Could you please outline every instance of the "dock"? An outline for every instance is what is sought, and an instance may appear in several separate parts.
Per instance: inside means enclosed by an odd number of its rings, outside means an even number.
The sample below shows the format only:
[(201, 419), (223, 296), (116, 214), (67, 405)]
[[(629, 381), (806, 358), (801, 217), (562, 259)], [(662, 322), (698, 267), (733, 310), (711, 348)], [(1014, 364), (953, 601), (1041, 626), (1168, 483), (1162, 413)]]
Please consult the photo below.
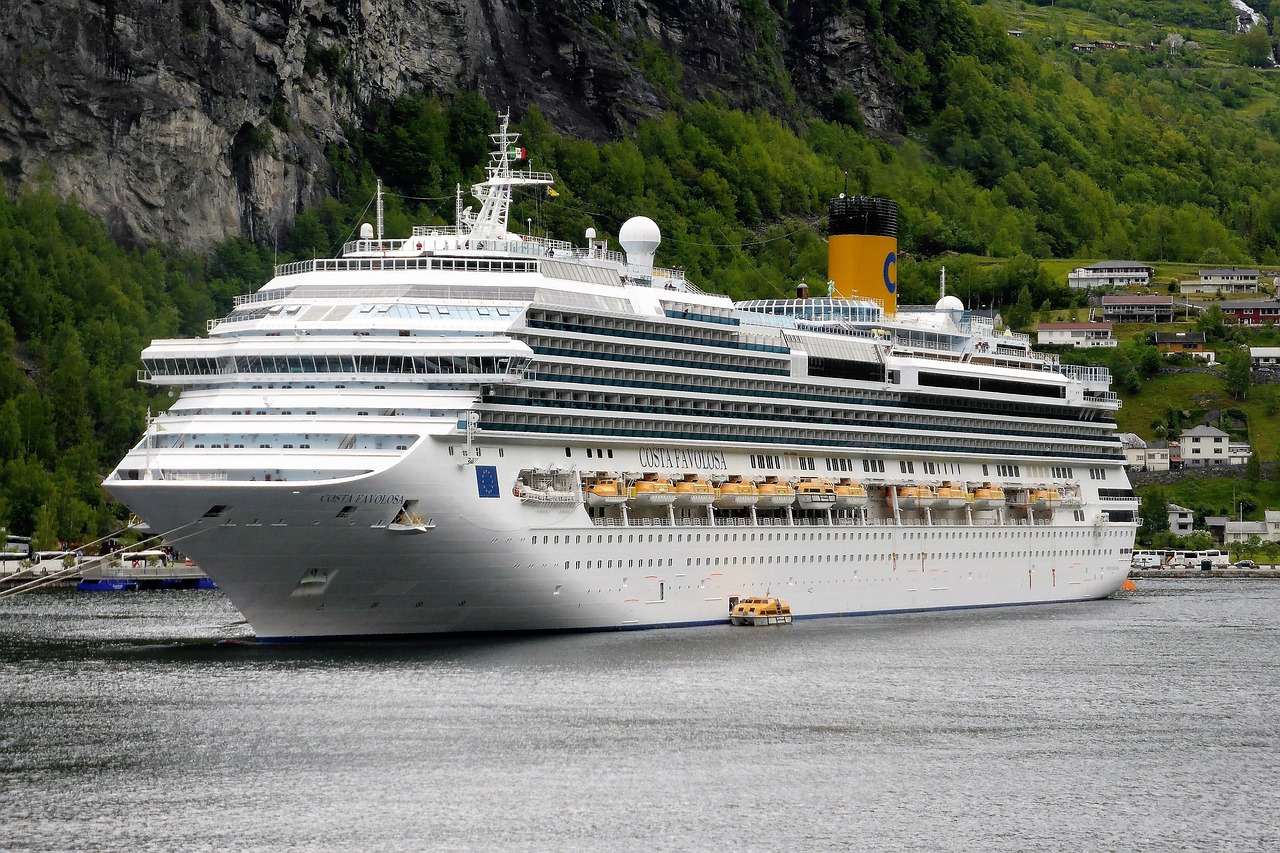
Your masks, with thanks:
[(1176, 568), (1160, 568), (1130, 569), (1129, 578), (1137, 579), (1280, 579), (1280, 567), (1272, 566), (1265, 566), (1254, 569), (1218, 568), (1207, 570)]

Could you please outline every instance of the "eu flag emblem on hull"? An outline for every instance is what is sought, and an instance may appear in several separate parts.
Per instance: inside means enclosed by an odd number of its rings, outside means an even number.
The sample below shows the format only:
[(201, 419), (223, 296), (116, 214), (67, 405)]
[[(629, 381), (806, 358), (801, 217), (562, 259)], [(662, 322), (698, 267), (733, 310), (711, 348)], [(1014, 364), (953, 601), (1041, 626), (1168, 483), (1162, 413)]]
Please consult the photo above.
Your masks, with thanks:
[(497, 475), (496, 466), (475, 466), (478, 491), (478, 496), (482, 498), (496, 498), (500, 496), (500, 490)]

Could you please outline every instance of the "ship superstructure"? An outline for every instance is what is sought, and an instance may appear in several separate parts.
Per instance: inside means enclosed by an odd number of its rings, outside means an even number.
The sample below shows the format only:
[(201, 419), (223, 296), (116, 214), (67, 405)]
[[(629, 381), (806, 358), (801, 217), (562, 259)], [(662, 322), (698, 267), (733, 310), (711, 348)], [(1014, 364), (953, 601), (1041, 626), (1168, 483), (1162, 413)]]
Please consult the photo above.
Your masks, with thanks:
[(176, 387), (182, 393), (106, 480), (106, 487), (201, 565), (264, 639), (483, 631), (649, 627), (725, 622), (739, 597), (782, 595), (796, 618), (1089, 599), (1114, 593), (1126, 576), (1138, 516), (1112, 414), (1120, 406), (1105, 369), (1066, 366), (945, 296), (932, 309), (891, 311), (870, 298), (780, 299), (738, 303), (697, 289), (678, 271), (653, 266), (659, 228), (641, 216), (623, 224), (617, 253), (589, 230), (585, 247), (508, 230), (512, 188), (550, 185), (551, 174), (516, 169), (517, 137), (502, 120), (485, 181), (473, 188), (480, 210), (460, 207), (456, 227), (416, 227), (408, 238), (388, 240), (370, 226), (337, 257), (282, 265), (264, 289), (244, 297), (200, 339), (155, 341), (143, 354), (142, 381)]

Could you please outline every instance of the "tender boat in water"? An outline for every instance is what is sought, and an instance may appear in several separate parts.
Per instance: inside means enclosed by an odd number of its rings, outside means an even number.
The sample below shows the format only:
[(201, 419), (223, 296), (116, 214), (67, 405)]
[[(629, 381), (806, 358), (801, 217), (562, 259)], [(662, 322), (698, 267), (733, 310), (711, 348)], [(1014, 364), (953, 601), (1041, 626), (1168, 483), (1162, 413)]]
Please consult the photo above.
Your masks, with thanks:
[(792, 624), (791, 606), (778, 597), (752, 597), (739, 599), (732, 609), (730, 617), (731, 624), (744, 626)]

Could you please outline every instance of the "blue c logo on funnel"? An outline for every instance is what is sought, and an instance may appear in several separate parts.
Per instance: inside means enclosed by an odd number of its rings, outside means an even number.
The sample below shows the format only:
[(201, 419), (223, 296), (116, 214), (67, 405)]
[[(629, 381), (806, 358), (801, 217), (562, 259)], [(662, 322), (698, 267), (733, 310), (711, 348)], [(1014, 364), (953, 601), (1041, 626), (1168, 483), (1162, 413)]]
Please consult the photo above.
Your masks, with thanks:
[(896, 252), (890, 252), (886, 257), (883, 270), (883, 276), (885, 287), (890, 294), (896, 293)]

